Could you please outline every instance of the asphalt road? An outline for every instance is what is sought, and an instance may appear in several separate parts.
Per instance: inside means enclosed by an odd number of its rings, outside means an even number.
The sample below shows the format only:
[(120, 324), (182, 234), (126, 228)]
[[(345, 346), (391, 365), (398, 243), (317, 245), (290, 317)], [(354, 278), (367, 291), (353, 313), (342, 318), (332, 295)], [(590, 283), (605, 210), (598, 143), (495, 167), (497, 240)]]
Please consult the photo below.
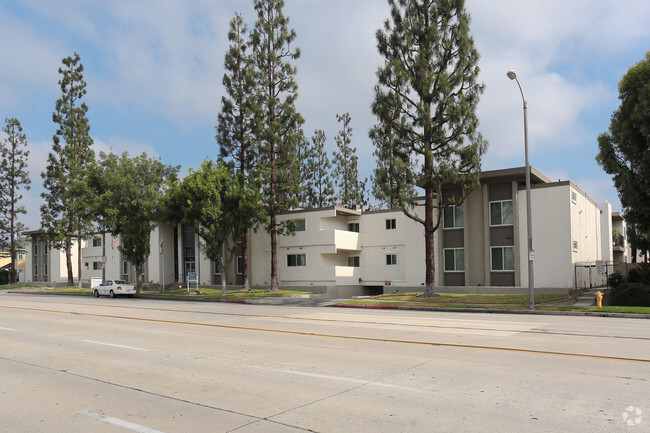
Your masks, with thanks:
[(583, 432), (650, 431), (650, 321), (614, 318), (527, 315), (444, 313), (180, 302), (147, 300), (28, 295), (0, 293), (0, 432), (301, 432)]

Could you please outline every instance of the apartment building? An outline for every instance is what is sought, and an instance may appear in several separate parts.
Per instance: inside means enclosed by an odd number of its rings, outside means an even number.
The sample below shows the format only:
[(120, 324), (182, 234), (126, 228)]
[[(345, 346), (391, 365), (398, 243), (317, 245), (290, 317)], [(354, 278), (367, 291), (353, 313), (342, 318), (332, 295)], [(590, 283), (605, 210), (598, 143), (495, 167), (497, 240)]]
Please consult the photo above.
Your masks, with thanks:
[[(528, 283), (528, 259), (533, 259), (535, 287), (540, 292), (567, 292), (586, 280), (581, 272), (592, 272), (596, 263), (615, 260), (612, 244), (612, 212), (609, 203), (597, 204), (571, 181), (553, 182), (537, 170), (531, 167), (531, 191), (533, 234), (533, 248), (530, 252), (527, 245), (526, 216), (525, 167), (481, 172), (480, 186), (461, 203), (445, 207), (440, 227), (434, 238), (436, 277), (435, 284), (440, 291), (526, 293)], [(302, 287), (336, 296), (346, 296), (422, 289), (425, 281), (424, 241), (422, 225), (409, 218), (400, 210), (365, 211), (338, 206), (324, 208), (292, 210), (279, 215), (279, 220), (295, 220), (296, 232), (278, 238), (277, 250), (279, 285), (287, 287)], [(184, 285), (190, 273), (195, 274), (200, 285), (220, 285), (221, 277), (218, 268), (201, 251), (199, 238), (189, 226), (160, 224), (151, 234), (151, 254), (143, 268), (143, 281), (151, 284)], [(135, 268), (122, 257), (117, 247), (121, 239), (99, 234), (82, 242), (82, 273), (84, 280), (102, 277), (102, 268), (107, 278), (135, 280)], [(28, 281), (66, 281), (65, 254), (49, 250), (48, 258), (37, 232), (31, 232), (28, 244)], [(264, 226), (249, 231), (248, 273), (250, 286), (270, 286), (271, 263), (270, 240)], [(236, 286), (242, 283), (242, 259), (239, 245), (231, 264), (225, 271), (227, 285)], [(458, 196), (459, 189), (451, 185), (443, 190), (444, 201)], [(599, 284), (605, 275), (593, 276), (589, 273), (589, 284)]]
[[(40, 230), (24, 232), (26, 237), (25, 242), (26, 249), (25, 256), (25, 263), (24, 282), (63, 283), (67, 282), (67, 268), (65, 252), (51, 247), (45, 240)], [(78, 275), (77, 244), (74, 240), (72, 247), (72, 265), (74, 278), (76, 279)]]

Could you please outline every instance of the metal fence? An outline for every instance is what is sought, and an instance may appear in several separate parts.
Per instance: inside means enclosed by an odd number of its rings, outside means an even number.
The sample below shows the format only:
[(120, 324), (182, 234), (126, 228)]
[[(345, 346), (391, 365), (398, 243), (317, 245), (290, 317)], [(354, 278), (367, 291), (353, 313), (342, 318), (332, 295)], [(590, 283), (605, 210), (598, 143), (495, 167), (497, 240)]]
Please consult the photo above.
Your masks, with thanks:
[(574, 274), (574, 288), (577, 289), (607, 287), (607, 279), (610, 274), (618, 272), (627, 277), (629, 270), (639, 265), (628, 263), (618, 263), (602, 261), (585, 263), (576, 263)]

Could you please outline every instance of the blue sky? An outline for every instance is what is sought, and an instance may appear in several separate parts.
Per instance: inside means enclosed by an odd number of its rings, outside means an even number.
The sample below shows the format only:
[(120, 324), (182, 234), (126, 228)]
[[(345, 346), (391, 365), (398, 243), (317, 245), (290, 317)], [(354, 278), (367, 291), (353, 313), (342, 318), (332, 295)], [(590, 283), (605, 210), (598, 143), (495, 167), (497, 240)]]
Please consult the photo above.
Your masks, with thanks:
[[(84, 64), (91, 129), (96, 151), (147, 153), (161, 158), (164, 163), (182, 166), (183, 172), (219, 152), (214, 138), (222, 91), (223, 59), (227, 46), (227, 27), (235, 12), (241, 12), (253, 28), (254, 14), (251, 0), (59, 0), (0, 1), (0, 37), (4, 42), (0, 81), (0, 117), (18, 117), (30, 144), (30, 171), (33, 189), (23, 195), (29, 214), (22, 220), (31, 230), (40, 226), (41, 177), (56, 125), (51, 121), (56, 99), (60, 96), (58, 69), (62, 59), (78, 51)], [(468, 0), (466, 6), (472, 17), (471, 31), (480, 54), (481, 81), (487, 86), (479, 105), (480, 130), (490, 144), (482, 166), (487, 170), (524, 165), (522, 102), (517, 85), (506, 77), (506, 70), (516, 69), (529, 105), (531, 164), (553, 180), (572, 180), (598, 203), (608, 200), (616, 211), (621, 208), (610, 177), (595, 162), (598, 134), (607, 131), (611, 114), (619, 106), (617, 86), (622, 75), (650, 49), (650, 2), (643, 0), (548, 0), (541, 2), (510, 0)], [(296, 64), (299, 95), (297, 106), (306, 121), (304, 129), (308, 137), (318, 128), (326, 131), (330, 153), (335, 147), (334, 138), (339, 128), (335, 115), (350, 112), (362, 177), (370, 175), (375, 163), (367, 133), (375, 121), (370, 110), (377, 67), (383, 62), (376, 50), (375, 32), (390, 13), (384, 0), (286, 0), (285, 12), (297, 34), (296, 44), (303, 52)]]

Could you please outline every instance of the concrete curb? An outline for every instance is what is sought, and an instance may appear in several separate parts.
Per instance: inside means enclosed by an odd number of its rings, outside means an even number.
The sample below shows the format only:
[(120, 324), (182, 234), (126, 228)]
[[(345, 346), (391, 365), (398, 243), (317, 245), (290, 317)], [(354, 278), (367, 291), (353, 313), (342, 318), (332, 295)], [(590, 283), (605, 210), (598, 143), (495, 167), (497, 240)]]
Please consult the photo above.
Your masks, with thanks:
[(352, 308), (389, 309), (436, 312), (454, 312), (473, 313), (496, 314), (518, 314), (541, 315), (568, 316), (579, 316), (623, 318), (646, 319), (650, 319), (650, 314), (615, 313), (609, 312), (565, 311), (522, 310), (494, 309), (451, 308), (429, 307), (405, 306), (357, 305), (336, 304), (331, 307), (342, 308)]

